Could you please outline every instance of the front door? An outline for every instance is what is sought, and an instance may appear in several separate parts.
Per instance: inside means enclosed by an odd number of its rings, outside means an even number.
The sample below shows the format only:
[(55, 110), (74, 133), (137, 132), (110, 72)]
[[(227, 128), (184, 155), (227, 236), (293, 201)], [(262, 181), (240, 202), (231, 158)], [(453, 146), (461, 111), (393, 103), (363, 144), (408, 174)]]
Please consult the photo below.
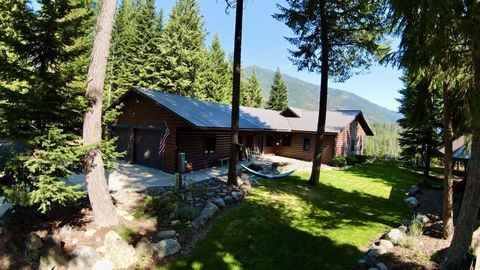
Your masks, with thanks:
[(260, 153), (263, 154), (264, 152), (264, 136), (257, 136), (257, 146)]

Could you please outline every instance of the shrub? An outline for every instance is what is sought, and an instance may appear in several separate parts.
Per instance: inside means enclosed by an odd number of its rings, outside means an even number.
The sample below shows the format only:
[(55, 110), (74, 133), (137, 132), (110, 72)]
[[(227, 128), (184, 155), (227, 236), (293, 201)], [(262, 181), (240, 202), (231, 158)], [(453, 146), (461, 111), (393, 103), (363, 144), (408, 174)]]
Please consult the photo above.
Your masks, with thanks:
[(354, 155), (355, 159), (357, 164), (365, 163), (367, 160), (367, 156), (363, 155)]
[(346, 164), (350, 166), (354, 165), (356, 164), (356, 160), (355, 156), (347, 156), (346, 159)]
[(347, 163), (346, 158), (341, 156), (337, 157), (336, 157), (332, 159), (332, 165), (336, 167), (342, 167), (346, 165)]
[(193, 207), (188, 205), (180, 204), (175, 211), (175, 214), (177, 218), (183, 222), (192, 221), (197, 217), (198, 217), (200, 212), (199, 209)]
[(165, 194), (161, 196), (148, 196), (145, 201), (143, 205), (139, 207), (134, 210), (133, 215), (136, 219), (140, 219), (154, 217), (163, 218), (167, 216), (171, 213), (174, 212), (177, 207), (176, 198), (171, 194)]

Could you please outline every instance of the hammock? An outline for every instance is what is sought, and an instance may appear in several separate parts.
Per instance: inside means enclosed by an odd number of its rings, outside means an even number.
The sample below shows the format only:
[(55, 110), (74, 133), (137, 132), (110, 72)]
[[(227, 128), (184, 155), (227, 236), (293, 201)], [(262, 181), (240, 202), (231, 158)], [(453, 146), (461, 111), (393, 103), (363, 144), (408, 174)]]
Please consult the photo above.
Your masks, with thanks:
[(281, 174), (263, 174), (254, 170), (253, 170), (246, 166), (242, 164), (241, 165), (242, 167), (250, 173), (256, 176), (267, 179), (280, 179), (288, 176), (292, 174), (296, 170), (291, 170), (285, 173)]

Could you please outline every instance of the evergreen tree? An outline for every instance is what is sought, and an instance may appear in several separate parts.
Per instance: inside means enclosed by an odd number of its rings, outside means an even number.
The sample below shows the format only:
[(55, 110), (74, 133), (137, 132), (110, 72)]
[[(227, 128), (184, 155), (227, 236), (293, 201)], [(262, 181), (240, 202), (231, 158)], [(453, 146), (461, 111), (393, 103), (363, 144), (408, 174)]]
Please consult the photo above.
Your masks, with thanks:
[(274, 76), (273, 83), (270, 90), (270, 95), (269, 99), (267, 103), (267, 109), (270, 109), (279, 111), (283, 110), (288, 107), (288, 93), (287, 86), (285, 82), (282, 77), (280, 70), (277, 67), (277, 69)]
[(110, 64), (107, 72), (108, 76), (107, 80), (106, 99), (107, 105), (111, 104), (115, 100), (132, 87), (135, 80), (135, 59), (138, 52), (135, 47), (137, 39), (136, 23), (135, 16), (135, 8), (133, 0), (123, 0), (117, 13), (112, 35), (112, 40), (110, 58)]
[(206, 66), (204, 74), (200, 79), (204, 81), (205, 100), (223, 103), (230, 103), (231, 99), (232, 77), (230, 64), (226, 59), (225, 51), (222, 49), (218, 35), (215, 35), (212, 42), (208, 55), (207, 61), (204, 62)]
[(321, 73), (321, 78), (318, 121), (313, 162), (309, 185), (315, 185), (319, 184), (325, 126), (327, 109), (328, 86), (329, 76), (334, 78), (338, 81), (343, 81), (350, 77), (353, 70), (364, 67), (368, 67), (373, 59), (385, 53), (386, 49), (383, 43), (383, 35), (386, 31), (388, 26), (385, 20), (386, 7), (383, 0), (326, 1), (310, 0), (286, 0), (288, 7), (278, 6), (281, 12), (273, 16), (282, 21), (293, 30), (297, 37), (287, 39), (298, 49), (291, 51), (293, 63), (301, 70), (305, 69)]
[(164, 29), (162, 37), (162, 43), (164, 51), (162, 55), (164, 62), (161, 68), (161, 73), (160, 89), (166, 92), (203, 99), (205, 96), (204, 91), (205, 87), (201, 85), (202, 81), (198, 77), (202, 72), (202, 68), (205, 60), (206, 50), (204, 43), (205, 33), (198, 3), (194, 0), (178, 0), (171, 13), (169, 20)]
[(248, 80), (248, 100), (244, 100), (246, 101), (246, 106), (259, 108), (263, 106), (263, 96), (262, 91), (256, 72), (255, 68)]
[(441, 100), (437, 91), (429, 91), (430, 82), (427, 77), (419, 78), (415, 78), (408, 75), (404, 77), (406, 88), (399, 92), (403, 96), (399, 99), (400, 105), (399, 111), (404, 117), (397, 121), (403, 129), (400, 135), (401, 137), (399, 141), (402, 150), (401, 155), (404, 160), (411, 162), (419, 163), (424, 166), (424, 176), (428, 178), (430, 169), (431, 158), (435, 150), (439, 148), (441, 141), (442, 116), (441, 105)]

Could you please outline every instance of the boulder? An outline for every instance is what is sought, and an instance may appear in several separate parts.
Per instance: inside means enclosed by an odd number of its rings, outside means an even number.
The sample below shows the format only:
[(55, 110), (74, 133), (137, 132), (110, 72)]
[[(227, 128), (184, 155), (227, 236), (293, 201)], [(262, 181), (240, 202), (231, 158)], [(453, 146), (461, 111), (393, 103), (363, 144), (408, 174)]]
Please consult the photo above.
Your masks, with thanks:
[(371, 267), (375, 266), (377, 263), (376, 259), (374, 257), (364, 256), (357, 262), (357, 269), (368, 269)]
[(38, 270), (44, 270), (59, 269), (63, 268), (67, 266), (67, 261), (64, 256), (62, 248), (60, 242), (55, 239), (51, 238), (49, 241), (48, 248), (46, 249), (44, 254), (40, 257), (39, 266)]
[(411, 209), (415, 209), (419, 204), (419, 202), (417, 198), (413, 197), (407, 197), (404, 201), (407, 206)]
[(165, 239), (152, 245), (154, 250), (155, 250), (156, 254), (159, 259), (163, 258), (166, 256), (174, 254), (180, 251), (181, 247), (179, 243), (176, 239)]
[(213, 197), (217, 194), (213, 191), (208, 191), (210, 192), (207, 192), (206, 196), (209, 197)]
[(232, 191), (231, 193), (232, 197), (236, 200), (241, 200), (243, 197), (243, 193), (239, 191)]
[(225, 203), (224, 199), (220, 198), (216, 198), (211, 201), (216, 205), (221, 208), (225, 207)]
[(91, 270), (113, 270), (114, 268), (114, 266), (112, 262), (105, 258), (102, 258), (96, 262), (92, 267)]
[(25, 242), (26, 252), (29, 258), (33, 260), (37, 260), (40, 256), (40, 249), (43, 247), (43, 243), (40, 237), (34, 232), (30, 232), (30, 233), (26, 235)]
[(140, 241), (137, 244), (135, 248), (137, 258), (139, 258), (139, 260), (152, 258), (155, 252), (152, 244), (146, 237), (142, 237)]
[(229, 195), (228, 195), (223, 198), (226, 203), (232, 202), (233, 201), (233, 197)]
[(165, 231), (161, 231), (157, 233), (157, 236), (161, 239), (171, 238), (175, 237), (177, 233), (176, 232), (175, 230), (163, 230)]
[(207, 220), (214, 216), (220, 209), (213, 203), (212, 202), (208, 202), (205, 206), (200, 215), (207, 219)]
[(386, 240), (390, 240), (393, 244), (397, 244), (398, 243), (400, 239), (401, 239), (406, 235), (403, 232), (398, 229), (393, 229), (385, 236)]
[(415, 217), (415, 219), (419, 220), (423, 225), (424, 225), (429, 222), (430, 222), (430, 218), (429, 220), (428, 216), (418, 213)]
[(402, 233), (406, 234), (408, 229), (405, 225), (402, 225), (398, 227), (398, 231), (399, 229)]
[(172, 226), (176, 226), (181, 224), (181, 221), (179, 220), (172, 220), (171, 223)]
[(239, 187), (239, 188), (245, 195), (250, 193), (252, 188), (250, 182), (248, 181), (244, 181)]
[(134, 264), (136, 261), (135, 249), (120, 237), (118, 233), (114, 231), (109, 231), (105, 236), (104, 244), (106, 248), (105, 253), (105, 257), (113, 263), (114, 268), (118, 268), (122, 269), (127, 268)]
[(387, 253), (387, 251), (384, 247), (380, 246), (375, 246), (368, 252), (367, 256), (372, 257), (378, 257), (386, 253)]
[(380, 270), (388, 270), (388, 269), (384, 263), (377, 263), (376, 265), (376, 269), (377, 268)]
[(443, 229), (443, 221), (437, 221), (433, 223), (430, 228), (438, 231), (442, 231)]
[(387, 250), (392, 249), (394, 247), (393, 243), (389, 240), (383, 239), (382, 238), (379, 242), (378, 246), (380, 246), (386, 249)]
[(68, 269), (71, 270), (76, 270), (89, 269), (98, 261), (102, 258), (99, 252), (93, 248), (88, 246), (77, 246), (73, 251), (71, 255), (72, 255), (72, 259), (69, 261), (68, 265)]
[(0, 220), (6, 212), (11, 208), (11, 206), (5, 198), (6, 197), (0, 196)]

